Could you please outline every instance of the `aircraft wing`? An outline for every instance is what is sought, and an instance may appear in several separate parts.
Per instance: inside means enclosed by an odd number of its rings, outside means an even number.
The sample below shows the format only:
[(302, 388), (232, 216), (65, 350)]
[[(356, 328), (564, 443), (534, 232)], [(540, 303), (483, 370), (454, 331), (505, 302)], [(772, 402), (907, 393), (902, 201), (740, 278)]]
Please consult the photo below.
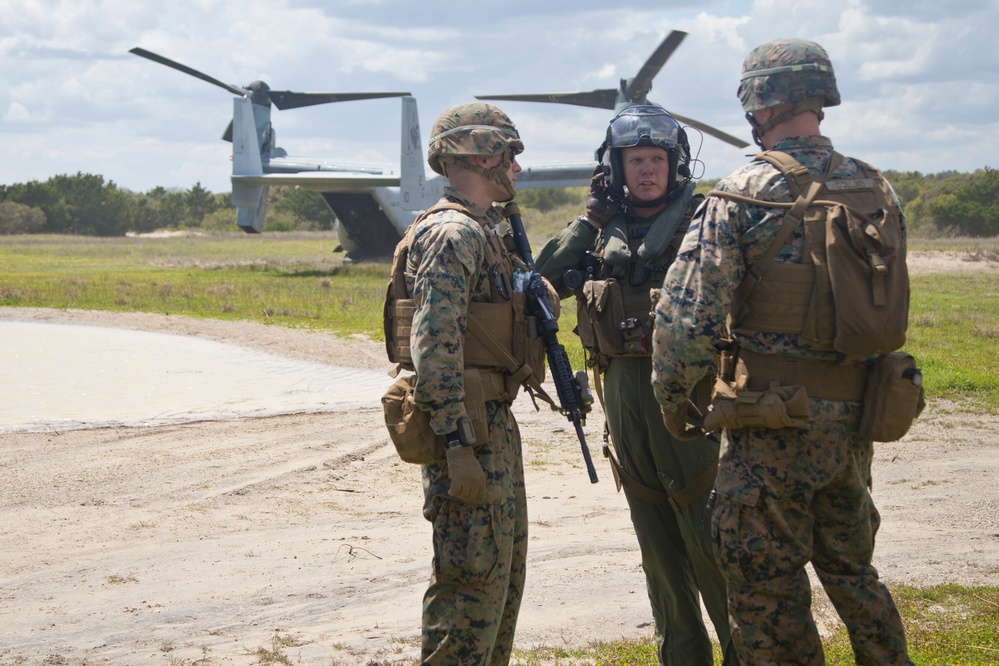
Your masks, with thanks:
[(517, 188), (519, 189), (577, 187), (589, 185), (596, 162), (555, 165), (533, 166), (525, 166), (521, 172), (517, 174)]
[(380, 174), (337, 172), (312, 172), (308, 173), (274, 173), (251, 175), (231, 175), (231, 182), (254, 186), (287, 185), (298, 186), (304, 189), (323, 192), (356, 192), (378, 187), (394, 187), (400, 185), (400, 177), (396, 174)]

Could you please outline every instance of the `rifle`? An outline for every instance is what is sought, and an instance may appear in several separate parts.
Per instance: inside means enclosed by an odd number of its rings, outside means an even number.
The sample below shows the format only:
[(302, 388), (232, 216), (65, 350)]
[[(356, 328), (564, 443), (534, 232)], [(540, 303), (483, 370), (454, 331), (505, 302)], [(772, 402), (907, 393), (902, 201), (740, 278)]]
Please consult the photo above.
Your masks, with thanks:
[(582, 429), (586, 414), (593, 402), (589, 394), (585, 371), (580, 371), (574, 376), (564, 347), (557, 339), (558, 324), (549, 301), (549, 292), (541, 275), (535, 269), (529, 241), (521, 217), (519, 207), (514, 201), (504, 207), (504, 215), (512, 226), (515, 249), (529, 270), (526, 283), (523, 290), (527, 297), (529, 311), (537, 320), (539, 334), (543, 341), (548, 362), (559, 400), (559, 410), (574, 425), (591, 483), (597, 483), (598, 479)]

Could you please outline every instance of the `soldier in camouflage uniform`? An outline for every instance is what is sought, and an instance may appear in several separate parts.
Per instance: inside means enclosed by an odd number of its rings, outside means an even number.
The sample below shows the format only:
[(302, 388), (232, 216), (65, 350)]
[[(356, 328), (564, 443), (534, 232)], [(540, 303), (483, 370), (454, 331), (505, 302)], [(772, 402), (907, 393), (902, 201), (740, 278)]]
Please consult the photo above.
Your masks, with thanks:
[[(665, 429), (651, 385), (651, 309), (700, 195), (694, 196), (689, 170), (689, 146), (683, 129), (664, 109), (649, 104), (625, 108), (609, 125), (605, 141), (599, 150), (586, 212), (547, 242), (538, 255), (535, 266), (565, 296), (576, 294), (580, 336), (590, 364), (602, 371), (605, 416), (616, 458), (605, 450), (624, 489), (640, 548), (654, 620), (660, 665), (709, 666), (713, 663), (711, 643), (703, 621), (699, 597), (703, 598), (721, 643), (726, 665), (738, 664), (727, 623), (725, 582), (715, 559), (710, 536), (710, 510), (706, 505), (717, 463), (719, 444), (702, 438), (695, 442), (679, 442)], [(586, 276), (585, 282), (573, 284), (569, 270)], [(622, 308), (610, 318), (616, 300)]]
[[(810, 562), (848, 630), (858, 664), (887, 666), (909, 664), (903, 625), (890, 594), (871, 563), (879, 517), (870, 494), (873, 444), (859, 435), (860, 401), (815, 398), (809, 389), (806, 428), (745, 427), (724, 430), (713, 529), (719, 559), (728, 581), (728, 605), (734, 640), (743, 664), (818, 665), (825, 663), (820, 638), (810, 610), (811, 596), (805, 565)], [(787, 209), (758, 206), (710, 194), (690, 225), (676, 261), (667, 274), (655, 316), (653, 383), (668, 427), (681, 438), (696, 434), (686, 403), (692, 387), (712, 368), (714, 355), (730, 334), (726, 324), (737, 286), (774, 240)], [(829, 57), (819, 44), (801, 39), (780, 39), (763, 44), (750, 53), (744, 63), (739, 95), (759, 146), (785, 152), (807, 168), (816, 179), (825, 174), (833, 155), (832, 143), (818, 131), (824, 107), (841, 103)], [(739, 313), (731, 313), (737, 319), (732, 336), (742, 354), (803, 367), (834, 367), (845, 359), (836, 351), (816, 351), (802, 345), (799, 335), (737, 328)], [(766, 201), (792, 202), (788, 182), (773, 165), (755, 160), (718, 183), (717, 190)], [(799, 221), (788, 243), (775, 254), (777, 263), (803, 264), (804, 230)], [(847, 157), (829, 173), (829, 178), (849, 178), (858, 172), (858, 162)], [(899, 207), (897, 199), (881, 205)]]
[(406, 288), (416, 305), (411, 334), (412, 359), (418, 378), (414, 395), (417, 406), (430, 412), (432, 429), (448, 441), (447, 460), (423, 466), (424, 515), (433, 525), (434, 556), (432, 577), (423, 604), (422, 660), (423, 664), (508, 664), (525, 580), (528, 527), (520, 434), (510, 407), (512, 395), (495, 396), (485, 402), (489, 441), (470, 445), (460, 426), (466, 421), (463, 351), (470, 303), (502, 300), (496, 294), (497, 278), (510, 284), (509, 263), (496, 274), (496, 229), (504, 218), (494, 203), (513, 200), (517, 173), (521, 170), (514, 157), (524, 149), (518, 133), (507, 115), (492, 105), (472, 103), (455, 106), (440, 114), (433, 127), (428, 156), (430, 167), (451, 182), (438, 205), (444, 207), (415, 222), (405, 269)]

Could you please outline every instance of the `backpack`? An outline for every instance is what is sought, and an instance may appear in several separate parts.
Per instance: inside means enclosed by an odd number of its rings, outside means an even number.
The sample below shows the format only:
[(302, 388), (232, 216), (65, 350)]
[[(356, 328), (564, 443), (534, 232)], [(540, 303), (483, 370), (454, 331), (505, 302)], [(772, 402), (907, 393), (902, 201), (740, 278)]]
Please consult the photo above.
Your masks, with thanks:
[[(730, 330), (759, 331), (797, 334), (802, 346), (818, 351), (835, 351), (850, 357), (887, 354), (903, 347), (908, 321), (909, 292), (904, 220), (891, 187), (876, 169), (857, 160), (858, 174), (848, 178), (828, 178), (844, 158), (834, 151), (825, 175), (816, 181), (809, 170), (789, 155), (779, 151), (765, 151), (755, 156), (780, 170), (790, 187), (794, 202), (768, 202), (714, 189), (708, 196), (717, 196), (751, 205), (789, 209), (773, 242), (756, 263), (749, 266), (736, 294), (729, 317)], [(799, 223), (804, 223), (806, 249), (803, 264), (774, 263), (773, 259)]]

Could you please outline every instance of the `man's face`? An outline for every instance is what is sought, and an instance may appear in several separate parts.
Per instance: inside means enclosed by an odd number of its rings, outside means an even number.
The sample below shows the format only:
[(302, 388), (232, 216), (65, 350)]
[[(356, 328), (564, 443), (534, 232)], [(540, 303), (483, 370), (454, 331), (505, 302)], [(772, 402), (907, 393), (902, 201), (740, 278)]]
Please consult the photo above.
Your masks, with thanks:
[(669, 162), (667, 152), (663, 149), (653, 146), (635, 146), (622, 149), (622, 162), (624, 173), (624, 180), (631, 198), (641, 202), (652, 201), (666, 194), (669, 177)]

